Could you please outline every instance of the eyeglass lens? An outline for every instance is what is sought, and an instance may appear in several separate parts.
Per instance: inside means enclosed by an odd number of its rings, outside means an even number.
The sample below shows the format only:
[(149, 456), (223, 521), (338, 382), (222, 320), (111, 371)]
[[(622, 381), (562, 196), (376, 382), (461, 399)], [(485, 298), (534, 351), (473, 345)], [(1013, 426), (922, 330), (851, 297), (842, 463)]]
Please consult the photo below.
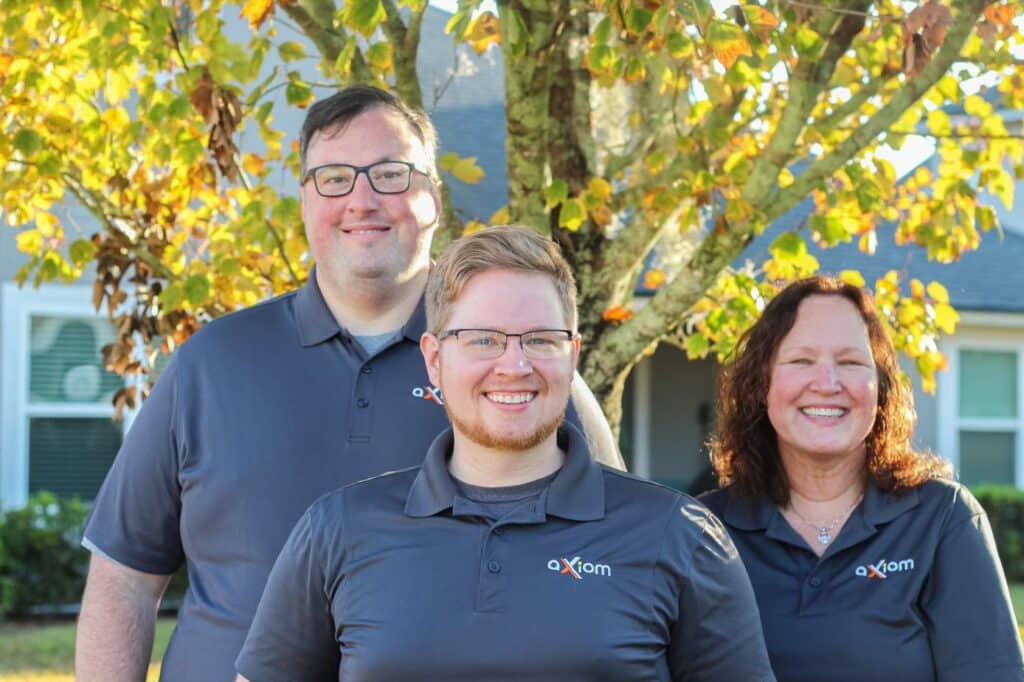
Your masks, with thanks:
[(373, 190), (382, 194), (401, 193), (409, 189), (411, 170), (407, 164), (400, 162), (385, 161), (361, 168), (343, 164), (334, 164), (322, 166), (314, 170), (313, 177), (317, 190), (324, 196), (340, 196), (352, 192), (359, 173), (365, 173)]

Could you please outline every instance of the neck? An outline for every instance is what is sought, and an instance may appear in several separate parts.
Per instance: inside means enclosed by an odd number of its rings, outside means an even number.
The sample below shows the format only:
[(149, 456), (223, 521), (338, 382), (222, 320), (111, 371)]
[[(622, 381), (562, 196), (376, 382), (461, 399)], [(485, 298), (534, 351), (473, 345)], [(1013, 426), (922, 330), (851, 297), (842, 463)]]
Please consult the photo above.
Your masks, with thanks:
[(471, 441), (456, 430), (454, 434), (453, 452), (447, 468), (454, 477), (466, 483), (482, 487), (502, 487), (518, 485), (543, 478), (559, 470), (564, 463), (565, 453), (557, 447), (556, 434), (553, 434), (541, 444), (528, 450), (511, 450), (486, 447)]
[(429, 269), (424, 268), (405, 281), (384, 283), (380, 281), (352, 278), (342, 283), (331, 281), (319, 267), (316, 271), (318, 287), (332, 315), (350, 333), (357, 336), (383, 334), (402, 327), (412, 316), (424, 292)]
[(865, 461), (863, 455), (845, 457), (835, 461), (822, 462), (802, 456), (779, 453), (788, 480), (792, 497), (814, 504), (823, 504), (835, 501), (840, 503), (858, 496), (862, 493), (866, 480)]

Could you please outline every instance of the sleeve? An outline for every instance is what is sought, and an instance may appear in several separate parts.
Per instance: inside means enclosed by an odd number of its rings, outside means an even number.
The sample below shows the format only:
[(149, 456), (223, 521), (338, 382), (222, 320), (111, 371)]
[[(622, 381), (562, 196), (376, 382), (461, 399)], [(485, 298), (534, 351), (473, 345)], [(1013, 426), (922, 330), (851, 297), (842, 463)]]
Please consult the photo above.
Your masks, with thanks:
[(682, 497), (677, 501), (674, 517), (669, 525), (665, 547), (671, 554), (664, 556), (665, 564), (678, 583), (678, 609), (672, 629), (668, 657), (673, 680), (729, 682), (737, 680), (754, 681), (771, 681), (775, 679), (771, 669), (753, 589), (739, 555), (723, 525), (704, 506), (689, 498)]
[(319, 539), (311, 509), (301, 517), (279, 555), (272, 569), (247, 637), (236, 662), (236, 670), (252, 682), (287, 680), (297, 682), (337, 679), (340, 659), (323, 560), (324, 545)]
[(567, 415), (567, 420), (577, 425), (585, 435), (592, 455), (598, 462), (615, 469), (625, 472), (626, 466), (606, 418), (594, 395), (579, 374), (575, 372), (571, 386), (571, 408)]
[(935, 668), (940, 682), (972, 682), (979, 679), (994, 682), (1024, 681), (1024, 657), (1008, 590), (987, 516), (967, 490), (961, 488), (954, 513), (938, 545), (932, 566), (923, 588), (920, 603), (929, 635)]
[(125, 435), (122, 445), (93, 505), (85, 527), (83, 545), (88, 549), (133, 569), (154, 574), (171, 574), (180, 566), (184, 557), (180, 534), (181, 493), (178, 472), (184, 454), (180, 430), (176, 421), (176, 398), (179, 389), (180, 353), (174, 356)]

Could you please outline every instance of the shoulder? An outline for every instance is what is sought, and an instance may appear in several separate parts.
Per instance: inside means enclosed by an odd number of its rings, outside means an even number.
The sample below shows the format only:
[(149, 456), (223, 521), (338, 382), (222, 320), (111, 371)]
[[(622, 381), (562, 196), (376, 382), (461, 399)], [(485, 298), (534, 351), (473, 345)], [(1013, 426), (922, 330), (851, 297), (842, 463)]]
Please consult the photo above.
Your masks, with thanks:
[(706, 506), (715, 514), (720, 517), (724, 514), (725, 510), (728, 505), (733, 493), (731, 488), (728, 487), (724, 488), (719, 488), (702, 493), (696, 498)]
[(944, 478), (933, 478), (918, 486), (914, 489), (918, 495), (923, 510), (930, 515), (940, 516), (953, 524), (986, 515), (984, 509), (968, 488), (959, 482)]
[(608, 506), (627, 504), (633, 507), (645, 517), (653, 519), (662, 524), (665, 533), (686, 545), (704, 544), (708, 535), (717, 543), (725, 536), (724, 528), (719, 520), (703, 502), (673, 488), (601, 465), (605, 476)]
[(310, 506), (307, 513), (312, 528), (321, 530), (330, 527), (336, 527), (346, 519), (387, 510), (402, 512), (410, 488), (421, 466), (415, 466), (378, 475), (343, 486), (325, 494), (315, 500)]
[(238, 349), (251, 344), (253, 338), (260, 338), (262, 343), (266, 342), (268, 333), (278, 330), (285, 333), (296, 335), (297, 330), (294, 324), (293, 300), (297, 292), (292, 291), (220, 317), (207, 323), (187, 340), (174, 355), (183, 357), (182, 362), (188, 362), (201, 355), (208, 363), (210, 354), (237, 353)]

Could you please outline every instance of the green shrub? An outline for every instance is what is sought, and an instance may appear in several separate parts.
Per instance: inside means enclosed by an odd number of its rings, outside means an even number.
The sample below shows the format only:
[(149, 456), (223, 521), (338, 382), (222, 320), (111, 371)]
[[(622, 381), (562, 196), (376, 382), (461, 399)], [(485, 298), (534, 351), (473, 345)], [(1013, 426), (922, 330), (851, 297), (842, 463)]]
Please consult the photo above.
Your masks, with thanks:
[(84, 585), (89, 552), (80, 546), (83, 525), (89, 508), (78, 499), (64, 500), (46, 492), (33, 495), (24, 508), (9, 511), (0, 516), (0, 615), (25, 615), (35, 605), (59, 605), (78, 602)]
[(1024, 491), (1008, 486), (982, 485), (971, 490), (988, 513), (997, 546), (1008, 582), (1024, 582)]
[[(0, 514), (0, 617), (29, 615), (33, 613), (53, 613), (67, 607), (73, 612), (82, 597), (91, 553), (81, 546), (84, 525), (89, 509), (88, 505), (77, 499), (63, 499), (45, 491), (31, 496), (25, 507)], [(183, 566), (173, 577), (164, 596), (164, 608), (176, 608), (188, 587), (187, 572)]]

